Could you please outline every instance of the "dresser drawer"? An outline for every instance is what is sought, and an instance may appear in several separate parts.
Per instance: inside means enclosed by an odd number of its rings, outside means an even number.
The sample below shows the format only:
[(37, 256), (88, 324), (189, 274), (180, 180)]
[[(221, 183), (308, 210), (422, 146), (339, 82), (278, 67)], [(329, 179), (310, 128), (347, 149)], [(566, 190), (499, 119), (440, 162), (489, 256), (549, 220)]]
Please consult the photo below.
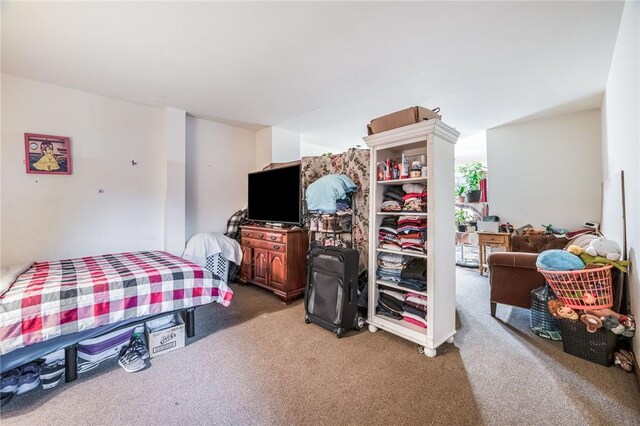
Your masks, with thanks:
[(286, 242), (286, 234), (280, 233), (266, 233), (264, 236), (264, 240), (271, 242), (279, 242), (283, 243)]
[(249, 238), (268, 241), (273, 242), (282, 242), (280, 243), (286, 242), (286, 234), (282, 233), (276, 233), (264, 231), (245, 231), (243, 230), (240, 235), (244, 238)]
[(508, 236), (507, 235), (503, 236), (497, 235), (480, 235), (479, 238), (479, 242), (482, 243), (504, 244), (508, 244), (509, 240)]
[(275, 242), (262, 240), (254, 238), (245, 238), (243, 237), (242, 241), (242, 245), (250, 247), (269, 250), (273, 251), (286, 252), (286, 244), (279, 242)]

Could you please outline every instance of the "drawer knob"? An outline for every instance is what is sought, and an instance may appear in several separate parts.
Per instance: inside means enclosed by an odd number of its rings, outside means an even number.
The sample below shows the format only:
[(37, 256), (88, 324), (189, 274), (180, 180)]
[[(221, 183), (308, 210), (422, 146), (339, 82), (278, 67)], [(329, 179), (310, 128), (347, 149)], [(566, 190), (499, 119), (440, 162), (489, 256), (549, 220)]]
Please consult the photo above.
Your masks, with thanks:
[(280, 246), (278, 245), (273, 245), (273, 247), (275, 250), (279, 250), (280, 248)]
[(270, 236), (270, 239), (274, 241), (276, 240), (276, 236)]
[(258, 238), (263, 238), (264, 236), (264, 234), (258, 234)]

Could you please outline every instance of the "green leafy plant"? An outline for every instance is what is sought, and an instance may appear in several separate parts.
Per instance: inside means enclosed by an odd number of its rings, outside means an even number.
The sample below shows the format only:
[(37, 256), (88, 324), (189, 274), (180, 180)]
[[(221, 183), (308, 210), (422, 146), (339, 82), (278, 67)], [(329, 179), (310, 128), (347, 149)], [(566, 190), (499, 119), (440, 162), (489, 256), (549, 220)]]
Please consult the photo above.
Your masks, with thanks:
[(455, 190), (455, 196), (458, 197), (463, 196), (466, 190), (466, 187), (463, 185), (459, 185)]
[(467, 189), (470, 191), (479, 190), (480, 188), (479, 184), (482, 179), (486, 178), (487, 174), (486, 167), (479, 162), (473, 162), (459, 167), (458, 170), (463, 177), (466, 183)]
[(455, 214), (455, 224), (458, 225), (463, 225), (467, 223), (472, 219), (471, 217), (465, 210), (461, 209), (456, 209)]

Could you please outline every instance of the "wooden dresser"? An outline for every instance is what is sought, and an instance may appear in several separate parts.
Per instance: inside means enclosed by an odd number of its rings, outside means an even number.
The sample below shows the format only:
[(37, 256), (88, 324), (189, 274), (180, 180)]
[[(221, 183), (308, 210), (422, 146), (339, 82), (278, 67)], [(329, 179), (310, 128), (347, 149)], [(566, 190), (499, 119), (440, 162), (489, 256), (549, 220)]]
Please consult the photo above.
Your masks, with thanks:
[(257, 226), (241, 226), (241, 242), (243, 254), (240, 276), (240, 282), (253, 284), (272, 291), (287, 304), (297, 296), (303, 294), (306, 279), (305, 274), (306, 253), (308, 249), (308, 233), (302, 229), (276, 229)]

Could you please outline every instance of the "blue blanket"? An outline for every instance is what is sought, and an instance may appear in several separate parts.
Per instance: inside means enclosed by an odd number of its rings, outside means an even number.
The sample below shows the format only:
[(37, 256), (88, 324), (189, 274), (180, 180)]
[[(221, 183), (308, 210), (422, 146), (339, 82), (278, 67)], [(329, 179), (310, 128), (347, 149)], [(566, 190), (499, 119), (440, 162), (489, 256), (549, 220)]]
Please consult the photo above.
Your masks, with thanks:
[(306, 195), (307, 207), (309, 211), (316, 211), (328, 213), (335, 213), (337, 210), (336, 201), (345, 198), (347, 194), (357, 191), (357, 186), (348, 176), (344, 175), (331, 174), (321, 178), (309, 185), (306, 191)]

